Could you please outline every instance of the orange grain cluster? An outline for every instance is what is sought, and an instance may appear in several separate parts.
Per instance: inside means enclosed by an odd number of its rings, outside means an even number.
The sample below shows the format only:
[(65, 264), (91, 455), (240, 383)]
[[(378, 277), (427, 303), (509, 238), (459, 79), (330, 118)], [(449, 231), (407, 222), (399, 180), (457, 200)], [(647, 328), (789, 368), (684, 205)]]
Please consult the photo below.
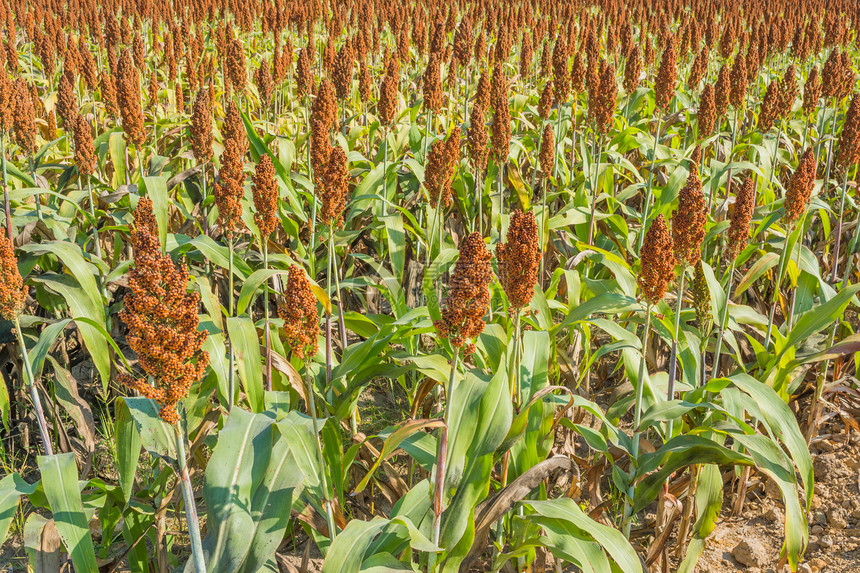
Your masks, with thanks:
[(691, 166), (686, 185), (680, 190), (678, 207), (672, 218), (672, 234), (675, 257), (679, 263), (693, 265), (700, 257), (700, 247), (705, 234), (705, 225), (707, 221), (707, 205), (698, 172), (697, 161), (691, 161)]
[(538, 231), (536, 219), (532, 211), (524, 213), (518, 209), (512, 213), (506, 238), (508, 243), (498, 242), (496, 249), (496, 257), (498, 262), (499, 278), (507, 296), (511, 307), (515, 309), (521, 309), (529, 304), (534, 294), (534, 287), (537, 281), (541, 253), (538, 238)]
[(295, 356), (301, 359), (311, 359), (317, 352), (318, 346), (317, 337), (319, 320), (315, 299), (309, 282), (303, 269), (294, 263), (289, 269), (288, 278), (284, 293), (285, 301), (284, 305), (278, 308), (278, 315), (284, 322), (284, 331), (287, 344)]
[(663, 215), (659, 214), (651, 224), (645, 236), (640, 254), (641, 268), (637, 281), (642, 291), (643, 295), (650, 304), (657, 304), (663, 297), (669, 284), (674, 278), (675, 259), (672, 238)]
[(489, 285), (492, 279), (491, 255), (480, 233), (476, 231), (469, 235), (460, 246), (460, 255), (454, 269), (447, 298), (442, 313), (442, 319), (433, 322), (441, 338), (448, 338), (453, 346), (458, 347), (465, 346), (464, 350), (467, 354), (474, 351), (474, 344), (469, 342), (482, 333), (485, 325), (483, 319), (489, 307), (490, 297)]
[(17, 259), (14, 253), (13, 243), (7, 238), (7, 229), (0, 229), (0, 317), (6, 320), (12, 321), (20, 314), (24, 307), (26, 292), (23, 285), (23, 280), (18, 269)]
[(125, 298), (125, 308), (119, 313), (128, 330), (126, 338), (131, 349), (137, 353), (140, 366), (151, 381), (125, 376), (123, 382), (159, 404), (161, 418), (171, 424), (180, 420), (175, 405), (186, 396), (191, 385), (202, 377), (209, 362), (208, 354), (200, 348), (207, 338), (206, 331), (198, 330), (199, 294), (186, 292), (189, 276), (187, 266), (175, 264), (168, 256), (161, 253), (151, 200), (146, 197), (140, 199), (134, 214), (134, 226), (132, 237), (134, 265), (129, 274), (129, 292)]
[(252, 186), (254, 206), (255, 207), (254, 220), (265, 242), (274, 230), (278, 221), (278, 186), (275, 176), (275, 171), (271, 157), (267, 154), (263, 154), (256, 166)]

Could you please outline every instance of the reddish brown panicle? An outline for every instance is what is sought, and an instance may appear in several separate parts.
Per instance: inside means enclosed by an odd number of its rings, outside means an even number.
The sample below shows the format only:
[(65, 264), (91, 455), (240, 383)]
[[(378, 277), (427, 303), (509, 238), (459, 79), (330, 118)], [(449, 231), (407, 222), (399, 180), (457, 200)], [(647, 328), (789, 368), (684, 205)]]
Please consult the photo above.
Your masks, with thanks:
[(733, 208), (730, 215), (730, 224), (727, 234), (727, 246), (725, 256), (732, 261), (746, 245), (749, 238), (750, 230), (755, 204), (755, 196), (752, 176), (747, 176), (737, 194)]
[(698, 173), (697, 163), (692, 162), (686, 184), (679, 193), (679, 201), (677, 210), (673, 213), (672, 224), (672, 233), (674, 250), (676, 259), (679, 263), (693, 265), (695, 261), (701, 258), (700, 247), (705, 234), (705, 225), (707, 221), (707, 205)]
[(800, 159), (798, 167), (792, 176), (786, 189), (785, 204), (785, 212), (784, 219), (788, 222), (792, 222), (800, 218), (805, 211), (813, 189), (816, 169), (814, 152), (812, 148), (808, 148)]
[(491, 255), (480, 233), (476, 231), (469, 235), (460, 246), (460, 255), (454, 269), (448, 294), (442, 312), (442, 319), (433, 323), (441, 338), (448, 338), (453, 346), (458, 347), (465, 345), (466, 354), (473, 351), (475, 346), (469, 342), (482, 333), (485, 325), (483, 319), (489, 307), (490, 297), (489, 285), (492, 279)]
[(284, 293), (285, 304), (277, 309), (279, 317), (284, 320), (284, 331), (287, 344), (295, 356), (301, 359), (310, 359), (316, 355), (318, 347), (317, 336), (319, 321), (315, 299), (309, 282), (302, 268), (294, 264), (289, 267), (288, 278)]
[(140, 366), (152, 381), (152, 385), (145, 380), (128, 378), (125, 383), (159, 404), (161, 418), (171, 424), (180, 420), (175, 405), (186, 396), (191, 385), (201, 378), (208, 364), (208, 354), (200, 348), (207, 338), (206, 331), (198, 330), (199, 294), (186, 292), (189, 276), (187, 266), (175, 264), (169, 256), (161, 254), (157, 231), (154, 227), (151, 199), (144, 197), (139, 202), (134, 216), (135, 222), (132, 237), (134, 265), (129, 274), (129, 293), (125, 298), (125, 307), (119, 314), (128, 329), (126, 338), (131, 349), (137, 353)]
[(275, 171), (271, 157), (267, 154), (263, 154), (256, 166), (252, 184), (254, 207), (255, 207), (254, 220), (265, 242), (278, 223), (278, 186), (275, 175)]
[(507, 243), (498, 242), (496, 249), (496, 257), (498, 262), (499, 278), (512, 308), (519, 309), (528, 305), (534, 294), (534, 287), (537, 282), (537, 278), (541, 254), (538, 238), (538, 229), (536, 220), (533, 212), (524, 213), (517, 208), (511, 215), (507, 236)]
[(14, 321), (24, 308), (26, 293), (18, 267), (13, 245), (8, 238), (6, 229), (0, 229), (0, 317), (6, 320)]
[(650, 304), (657, 304), (663, 297), (669, 284), (674, 278), (675, 259), (672, 238), (663, 215), (659, 214), (651, 224), (645, 236), (640, 254), (641, 268), (637, 281), (642, 291), (643, 295)]
[(345, 208), (349, 187), (349, 177), (346, 154), (340, 146), (336, 144), (330, 153), (320, 188), (320, 193), (322, 204), (319, 214), (322, 223), (331, 226), (339, 226), (343, 220), (343, 212)]

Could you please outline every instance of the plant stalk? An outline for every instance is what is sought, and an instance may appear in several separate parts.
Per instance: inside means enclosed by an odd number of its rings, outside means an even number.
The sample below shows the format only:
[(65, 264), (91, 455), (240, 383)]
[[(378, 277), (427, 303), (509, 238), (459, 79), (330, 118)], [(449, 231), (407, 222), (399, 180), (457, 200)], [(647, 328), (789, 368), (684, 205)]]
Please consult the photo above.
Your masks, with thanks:
[(15, 331), (21, 351), (24, 365), (25, 382), (29, 389), (34, 406), (36, 416), (44, 451), (46, 455), (52, 455), (53, 451), (41, 402), (35, 383), (34, 375), (31, 366), (25, 342), (17, 315), (14, 320)]
[[(680, 318), (683, 307), (683, 299), (685, 290), (686, 268), (684, 263), (679, 283), (675, 314), (674, 329), (669, 362), (667, 393), (667, 399), (670, 401), (674, 400), (674, 390), (677, 371), (677, 362), (678, 342), (680, 326)], [(667, 440), (671, 439), (673, 430), (673, 420), (669, 420), (668, 425)]]
[(320, 465), (320, 472), (321, 486), (323, 490), (323, 495), (322, 502), (325, 508), (327, 523), (329, 531), (329, 538), (334, 539), (336, 531), (331, 502), (329, 499), (329, 489), (325, 462), (321, 443), (319, 437), (320, 430), (317, 416), (314, 385), (313, 380), (310, 374), (310, 360), (307, 360), (305, 366), (307, 391), (309, 403), (308, 407), (312, 420), (315, 442), (317, 449), (318, 461)]
[(656, 150), (660, 139), (660, 135), (662, 128), (662, 117), (659, 117), (656, 135), (652, 152), (652, 160), (649, 172), (649, 176), (641, 223), (641, 228), (639, 233), (637, 250), (641, 251), (642, 245), (644, 238), (649, 209), (652, 195), (653, 185), (653, 176), (657, 161), (656, 154)]
[(642, 358), (639, 366), (637, 383), (635, 391), (633, 438), (631, 457), (630, 483), (628, 487), (627, 496), (625, 500), (623, 516), (623, 534), (629, 539), (633, 515), (631, 501), (635, 493), (635, 485), (634, 481), (636, 470), (635, 466), (638, 462), (642, 401), (644, 390), (644, 381), (647, 357), (647, 347), (649, 339), (651, 319), (651, 303), (649, 302), (646, 307), (645, 329), (642, 336)]
[(195, 573), (206, 573), (206, 567), (203, 552), (197, 512), (185, 455), (184, 436), (179, 421), (173, 425), (177, 449), (178, 474), (184, 501), (193, 562)]

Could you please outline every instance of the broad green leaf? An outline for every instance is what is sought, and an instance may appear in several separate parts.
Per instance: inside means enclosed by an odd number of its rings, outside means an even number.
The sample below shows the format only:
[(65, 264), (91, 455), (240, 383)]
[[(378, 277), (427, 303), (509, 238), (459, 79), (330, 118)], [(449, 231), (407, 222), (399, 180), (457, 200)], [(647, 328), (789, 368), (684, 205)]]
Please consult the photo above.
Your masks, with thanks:
[(143, 177), (143, 188), (146, 194), (152, 201), (154, 214), (158, 227), (160, 244), (165, 248), (169, 226), (169, 198), (167, 186), (168, 177), (164, 175), (152, 177)]
[(255, 573), (266, 562), (273, 557), (283, 537), (291, 518), (290, 513), (284, 509), (291, 507), (295, 492), (300, 489), (305, 476), (299, 468), (287, 441), (281, 433), (278, 426), (273, 426), (271, 453), (264, 477), (254, 494), (251, 509), (254, 526), (254, 533), (242, 571), (246, 573)]
[(602, 546), (625, 573), (634, 573), (642, 571), (639, 559), (635, 551), (619, 530), (599, 523), (588, 517), (571, 498), (558, 498), (553, 500), (537, 501), (525, 501), (521, 503), (532, 509), (538, 514), (544, 517), (553, 518), (569, 522), (583, 532), (587, 533), (591, 538)]
[(804, 486), (808, 509), (811, 505), (813, 494), (813, 466), (811, 456), (805, 439), (799, 428), (796, 417), (780, 396), (769, 386), (746, 374), (737, 374), (730, 377), (732, 383), (750, 396), (753, 402), (761, 413), (760, 419), (766, 422), (776, 437), (782, 440), (799, 471), (801, 481)]
[(264, 394), (260, 348), (260, 338), (252, 321), (247, 317), (231, 317), (226, 320), (231, 344), (236, 357), (236, 364), (239, 377), (253, 411), (260, 412), (264, 410)]
[(322, 573), (359, 573), (366, 550), (374, 539), (388, 523), (388, 520), (376, 516), (372, 521), (363, 521), (356, 519), (351, 520), (340, 534), (336, 536), (329, 548), (322, 569)]
[(17, 511), (20, 496), (25, 495), (29, 495), (35, 492), (39, 483), (28, 484), (17, 472), (8, 475), (0, 481), (0, 545), (5, 543), (9, 527)]
[(158, 404), (153, 400), (142, 397), (125, 397), (124, 401), (134, 421), (140, 441), (149, 454), (163, 459), (169, 464), (175, 468), (177, 467), (176, 439), (174, 429), (160, 418)]
[(239, 316), (245, 313), (262, 284), (267, 281), (273, 276), (284, 276), (288, 274), (288, 271), (273, 269), (259, 269), (251, 274), (243, 284), (242, 288), (239, 295), (236, 308), (236, 315)]
[(119, 398), (116, 403), (115, 408), (116, 419), (115, 424), (115, 431), (117, 447), (117, 456), (116, 465), (120, 487), (122, 491), (124, 500), (127, 504), (131, 494), (139, 461), (142, 444), (135, 422), (127, 405), (124, 398)]
[(28, 351), (32, 370), (35, 379), (39, 379), (41, 376), (43, 365), (48, 352), (58, 336), (60, 335), (71, 320), (72, 319), (63, 319), (44, 328), (40, 334), (39, 339), (34, 347)]
[(250, 549), (255, 524), (252, 512), (254, 492), (263, 481), (271, 454), (273, 415), (269, 413), (253, 414), (235, 406), (230, 412), (223, 428), (218, 435), (218, 441), (207, 466), (203, 491), (207, 512), (207, 533), (203, 545), (208, 571), (238, 571)]
[(98, 573), (98, 568), (93, 543), (80, 494), (75, 456), (72, 452), (47, 456), (38, 456), (37, 460), (42, 478), (42, 482), (58, 531), (78, 573)]
[(90, 356), (94, 362), (101, 378), (102, 388), (106, 393), (110, 380), (110, 358), (109, 343), (103, 335), (105, 323), (104, 307), (89, 297), (81, 286), (71, 277), (49, 273), (32, 279), (45, 285), (62, 296), (66, 301), (74, 318), (86, 318), (101, 326), (101, 330), (92, 325), (82, 321), (78, 322), (78, 327)]
[(382, 450), (376, 460), (360, 483), (355, 488), (355, 493), (359, 493), (363, 491), (374, 474), (379, 465), (393, 454), (404, 440), (411, 435), (422, 430), (432, 429), (444, 425), (442, 421), (438, 420), (409, 420), (405, 422), (384, 441)]

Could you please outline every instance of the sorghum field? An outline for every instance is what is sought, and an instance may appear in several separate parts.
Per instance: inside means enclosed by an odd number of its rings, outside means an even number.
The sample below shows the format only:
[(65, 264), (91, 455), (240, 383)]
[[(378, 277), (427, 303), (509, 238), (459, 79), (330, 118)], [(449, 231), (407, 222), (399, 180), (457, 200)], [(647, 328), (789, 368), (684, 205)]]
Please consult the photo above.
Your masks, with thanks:
[(4, 211), (0, 236), (0, 541), (0, 570), (18, 572), (433, 572), (860, 571), (860, 445), (858, 216), (860, 4), (853, 0), (104, 0), (0, 0), (0, 140)]

